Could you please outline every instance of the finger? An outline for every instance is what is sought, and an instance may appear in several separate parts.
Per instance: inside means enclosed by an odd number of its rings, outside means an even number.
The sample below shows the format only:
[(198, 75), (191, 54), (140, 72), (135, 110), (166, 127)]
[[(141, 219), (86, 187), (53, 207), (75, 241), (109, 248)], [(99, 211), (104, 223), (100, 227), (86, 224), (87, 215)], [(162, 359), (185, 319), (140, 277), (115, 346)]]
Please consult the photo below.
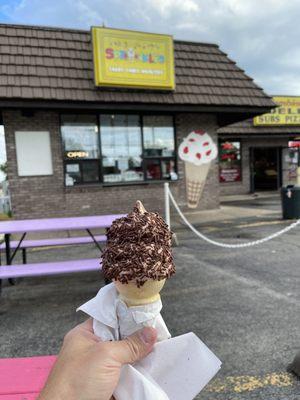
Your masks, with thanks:
[(157, 339), (157, 333), (155, 329), (150, 327), (146, 327), (125, 339), (121, 341), (111, 342), (110, 345), (113, 350), (114, 357), (118, 362), (122, 364), (126, 364), (133, 363), (143, 358), (150, 353)]
[(90, 318), (88, 319), (79, 325), (82, 328), (90, 332), (94, 333), (93, 328), (93, 320), (94, 319)]
[(93, 320), (94, 319), (90, 318), (86, 320), (86, 321), (79, 325), (77, 327), (80, 334), (84, 336), (84, 337), (94, 341), (94, 342), (98, 342), (102, 340), (94, 334), (93, 325)]

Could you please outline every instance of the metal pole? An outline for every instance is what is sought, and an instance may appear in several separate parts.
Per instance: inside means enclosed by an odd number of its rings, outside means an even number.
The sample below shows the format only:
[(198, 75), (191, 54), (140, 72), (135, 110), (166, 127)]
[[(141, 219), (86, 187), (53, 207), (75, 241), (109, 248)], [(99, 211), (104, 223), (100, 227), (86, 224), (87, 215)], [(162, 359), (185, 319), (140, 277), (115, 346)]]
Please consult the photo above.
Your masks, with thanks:
[(164, 184), (164, 189), (165, 207), (165, 220), (170, 229), (171, 226), (170, 223), (170, 209), (169, 188), (169, 184), (170, 183), (166, 182)]
[[(170, 204), (169, 187), (169, 183), (167, 182), (165, 183), (164, 184), (164, 188), (165, 206), (165, 220), (169, 228), (170, 229), (171, 229), (170, 214)], [(172, 232), (172, 246), (174, 246), (174, 247), (179, 245), (178, 239), (176, 233)]]

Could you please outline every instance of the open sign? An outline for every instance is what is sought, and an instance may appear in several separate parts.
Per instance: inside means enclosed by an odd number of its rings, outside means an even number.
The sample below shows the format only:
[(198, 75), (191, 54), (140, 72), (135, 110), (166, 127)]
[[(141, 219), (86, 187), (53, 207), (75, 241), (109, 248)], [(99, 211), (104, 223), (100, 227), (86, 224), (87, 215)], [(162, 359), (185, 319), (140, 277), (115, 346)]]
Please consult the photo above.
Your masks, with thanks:
[(68, 151), (66, 154), (67, 158), (75, 159), (80, 158), (87, 158), (89, 154), (88, 152), (84, 151)]

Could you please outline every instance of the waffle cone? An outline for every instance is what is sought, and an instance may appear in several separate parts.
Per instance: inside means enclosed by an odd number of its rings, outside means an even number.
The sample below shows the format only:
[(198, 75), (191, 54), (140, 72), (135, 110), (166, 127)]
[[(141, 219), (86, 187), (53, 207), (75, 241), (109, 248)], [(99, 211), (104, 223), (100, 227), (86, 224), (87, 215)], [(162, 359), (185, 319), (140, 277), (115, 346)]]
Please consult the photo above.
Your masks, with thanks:
[(114, 281), (116, 287), (119, 293), (121, 298), (129, 307), (133, 306), (137, 306), (152, 303), (156, 301), (160, 298), (159, 292), (160, 292), (165, 283), (165, 279), (161, 281), (150, 279), (144, 283), (144, 285), (138, 288), (135, 282), (131, 281), (126, 284), (124, 284), (118, 281)]
[(197, 207), (204, 188), (211, 163), (207, 163), (197, 166), (189, 162), (185, 162), (186, 184), (187, 202), (189, 208), (195, 208)]

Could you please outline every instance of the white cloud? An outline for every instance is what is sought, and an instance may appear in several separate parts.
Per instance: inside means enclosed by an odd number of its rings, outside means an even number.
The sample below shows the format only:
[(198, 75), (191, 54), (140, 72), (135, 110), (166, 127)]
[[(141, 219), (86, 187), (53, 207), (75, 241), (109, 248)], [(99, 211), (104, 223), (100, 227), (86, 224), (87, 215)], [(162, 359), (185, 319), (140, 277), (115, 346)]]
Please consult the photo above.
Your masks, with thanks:
[(148, 6), (152, 7), (160, 13), (164, 17), (169, 15), (174, 12), (185, 12), (189, 13), (194, 12), (198, 12), (200, 9), (199, 3), (202, 1), (192, 0), (148, 0), (145, 2), (149, 5)]
[(8, 21), (19, 23), (60, 26), (89, 29), (91, 25), (100, 25), (104, 22), (106, 26), (173, 34), (174, 38), (216, 43), (250, 75), (256, 79), (258, 83), (271, 93), (281, 93), (289, 91), (300, 93), (300, 89), (297, 83), (300, 69), (300, 52), (298, 48), (298, 39), (300, 35), (300, 0), (142, 0), (43, 0), (41, 8), (41, 0), (1, 0), (0, 11)]
[(102, 25), (104, 22), (103, 16), (101, 14), (97, 9), (97, 7), (91, 7), (86, 1), (82, 0), (77, 0), (75, 4), (73, 0), (67, 0), (70, 4), (70, 6), (75, 5), (76, 8), (78, 12), (79, 19), (85, 24), (87, 24), (91, 26), (94, 25)]
[(300, 82), (298, 74), (288, 73), (282, 73), (280, 74), (258, 76), (257, 82), (263, 87), (268, 94), (273, 95), (295, 95), (300, 96)]

